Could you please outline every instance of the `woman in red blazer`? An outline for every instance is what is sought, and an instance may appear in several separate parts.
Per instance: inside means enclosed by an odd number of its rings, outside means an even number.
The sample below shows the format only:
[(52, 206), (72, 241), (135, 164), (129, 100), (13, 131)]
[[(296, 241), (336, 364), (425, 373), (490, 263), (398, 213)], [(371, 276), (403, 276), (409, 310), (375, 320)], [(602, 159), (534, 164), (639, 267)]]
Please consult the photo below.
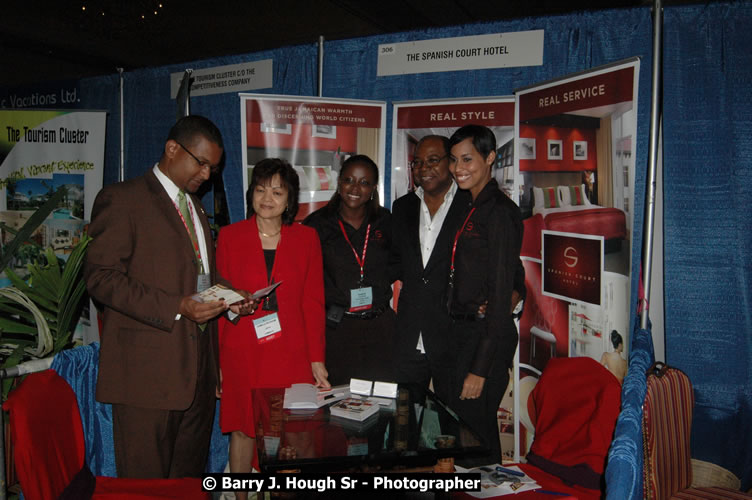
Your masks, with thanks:
[(312, 383), (328, 388), (327, 372), (324, 366), (325, 328), (323, 269), (320, 243), (315, 230), (293, 222), (298, 208), (299, 179), (296, 172), (286, 161), (279, 159), (265, 159), (255, 165), (247, 195), (248, 219), (223, 228), (219, 235), (217, 253), (217, 268), (237, 289), (258, 290), (274, 283), (281, 283), (261, 304), (253, 315), (240, 318), (236, 324), (224, 319), (220, 325), (220, 363), (222, 382), (220, 425), (223, 432), (231, 432), (230, 449), (230, 467), (232, 472), (250, 472), (255, 442), (254, 420), (251, 394), (253, 388), (287, 387), (294, 383)]

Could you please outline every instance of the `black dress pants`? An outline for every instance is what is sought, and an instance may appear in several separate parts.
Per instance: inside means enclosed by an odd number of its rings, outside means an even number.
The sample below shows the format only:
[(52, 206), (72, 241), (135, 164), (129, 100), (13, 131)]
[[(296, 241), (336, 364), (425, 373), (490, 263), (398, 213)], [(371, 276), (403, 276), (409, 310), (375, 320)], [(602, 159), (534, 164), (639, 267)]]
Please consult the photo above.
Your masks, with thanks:
[(509, 368), (500, 360), (509, 358), (509, 356), (501, 356), (497, 353), (485, 381), (480, 397), (476, 399), (460, 399), (464, 381), (471, 367), (481, 335), (486, 326), (485, 321), (452, 321), (452, 336), (453, 350), (456, 354), (454, 367), (449, 368), (453, 378), (450, 384), (448, 404), (470, 428), (478, 434), (490, 451), (487, 455), (460, 460), (461, 465), (475, 466), (501, 462), (500, 440), (497, 420), (497, 412), (509, 381)]

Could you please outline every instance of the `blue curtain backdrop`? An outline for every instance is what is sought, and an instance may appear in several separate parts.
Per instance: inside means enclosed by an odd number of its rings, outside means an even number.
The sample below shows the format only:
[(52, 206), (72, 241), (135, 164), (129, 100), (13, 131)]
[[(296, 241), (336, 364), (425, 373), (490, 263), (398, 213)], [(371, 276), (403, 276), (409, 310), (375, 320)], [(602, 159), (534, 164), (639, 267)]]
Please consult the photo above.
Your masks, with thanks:
[(750, 2), (699, 7), (665, 9), (664, 144), (664, 262), (666, 361), (687, 373), (694, 385), (696, 401), (692, 432), (693, 457), (725, 466), (741, 478), (744, 491), (752, 486), (752, 220), (750, 213), (752, 201), (752, 57), (750, 53), (752, 10)]
[[(639, 87), (635, 198), (640, 201), (644, 196), (649, 122), (651, 50), (652, 25), (649, 8), (612, 10), (425, 30), (325, 43), (323, 96), (330, 97), (382, 100), (387, 102), (386, 186), (390, 181), (392, 102), (408, 100), (484, 96), (511, 95), (515, 89), (636, 56), (642, 57)], [(167, 133), (175, 118), (176, 104), (170, 97), (170, 73), (273, 58), (274, 76), (272, 89), (265, 89), (260, 93), (312, 96), (317, 94), (317, 44), (311, 44), (133, 71), (124, 73), (125, 139), (125, 179), (141, 175), (159, 159)], [(536, 29), (545, 29), (543, 66), (380, 77), (376, 77), (377, 44)], [(220, 94), (191, 98), (192, 113), (205, 115), (217, 123), (225, 140), (225, 165), (223, 177), (231, 221), (236, 222), (244, 218), (243, 201), (240, 110), (238, 94)], [(104, 109), (108, 111), (104, 184), (118, 180), (120, 147), (119, 75), (81, 79), (79, 103), (71, 106), (83, 109)], [(639, 262), (642, 237), (643, 205), (636, 202), (632, 261)], [(208, 192), (203, 201), (209, 213), (213, 213), (213, 196)], [(636, 303), (637, 277), (632, 275), (632, 311)], [(391, 200), (387, 199), (384, 205), (391, 206)]]
[[(330, 97), (382, 100), (387, 102), (387, 138), (392, 126), (392, 102), (408, 100), (501, 95), (511, 95), (515, 89), (635, 56), (642, 57), (639, 87), (635, 196), (637, 201), (644, 197), (649, 120), (652, 23), (649, 8), (612, 10), (416, 31), (325, 43), (323, 96)], [(141, 175), (158, 160), (168, 131), (174, 120), (176, 103), (170, 97), (170, 73), (272, 58), (274, 62), (274, 87), (260, 93), (314, 96), (317, 92), (317, 45), (311, 44), (250, 54), (231, 56), (129, 72), (125, 73), (125, 178)], [(376, 77), (377, 44), (528, 30), (545, 29), (544, 62), (543, 66), (380, 77)], [(240, 119), (239, 98), (235, 93), (191, 98), (192, 113), (203, 114), (216, 122), (222, 131), (226, 145), (223, 178), (232, 223), (244, 219), (240, 140)], [(85, 79), (86, 87), (98, 90), (87, 95), (82, 92), (81, 107), (95, 108), (100, 107), (111, 110), (106, 155), (105, 184), (117, 179), (119, 142), (110, 142), (110, 136), (119, 125), (117, 95), (105, 95), (98, 88), (117, 87), (117, 76)], [(643, 205), (636, 202), (632, 261), (639, 261), (642, 242)], [(385, 185), (390, 183), (391, 142), (387, 139)], [(632, 276), (632, 311), (636, 303), (637, 274)], [(210, 192), (204, 199), (204, 206), (212, 213), (213, 198)], [(386, 199), (384, 204), (391, 207), (391, 200)]]
[[(752, 487), (752, 431), (751, 359), (752, 319), (750, 272), (752, 240), (749, 210), (752, 187), (750, 124), (752, 58), (749, 53), (752, 3), (746, 2), (666, 8), (664, 22), (664, 90), (665, 318), (667, 362), (686, 371), (694, 383), (697, 400), (693, 434), (693, 455), (726, 466), (742, 478), (744, 489)], [(387, 164), (391, 156), (390, 137), (393, 101), (513, 94), (514, 89), (634, 56), (642, 57), (639, 85), (633, 261), (639, 263), (641, 254), (649, 122), (652, 24), (649, 7), (441, 28), (325, 43), (323, 96), (387, 101)], [(315, 96), (316, 92), (316, 44), (128, 72), (125, 76), (126, 179), (140, 175), (158, 160), (169, 128), (175, 118), (175, 101), (169, 98), (169, 73), (270, 58), (274, 59), (274, 87), (262, 93)], [(376, 77), (377, 44), (524, 30), (545, 29), (544, 62), (543, 66), (382, 77)], [(206, 115), (219, 125), (226, 142), (224, 181), (232, 222), (243, 219), (239, 97), (233, 93), (191, 98), (192, 112)], [(80, 101), (71, 107), (108, 110), (105, 170), (105, 185), (118, 180), (120, 119), (117, 74), (78, 81)], [(636, 309), (637, 274), (632, 273), (632, 312)], [(205, 204), (211, 213), (212, 195), (206, 195)], [(0, 88), (0, 98), (8, 91)]]
[[(182, 64), (139, 70), (126, 74), (125, 97), (126, 121), (126, 178), (141, 175), (159, 159), (169, 130), (175, 120), (176, 102), (170, 98), (170, 73), (180, 73), (189, 68), (196, 70), (211, 67), (268, 59), (273, 59), (273, 89), (264, 89), (264, 93), (307, 95), (314, 95), (317, 78), (317, 50), (315, 45), (277, 49), (248, 55), (230, 56)], [(191, 98), (191, 113), (204, 115), (214, 121), (221, 130), (225, 144), (223, 179), (232, 222), (244, 219), (243, 203), (241, 138), (240, 121), (240, 100), (237, 94), (218, 94)], [(213, 199), (210, 192), (203, 201), (208, 213), (213, 214)]]

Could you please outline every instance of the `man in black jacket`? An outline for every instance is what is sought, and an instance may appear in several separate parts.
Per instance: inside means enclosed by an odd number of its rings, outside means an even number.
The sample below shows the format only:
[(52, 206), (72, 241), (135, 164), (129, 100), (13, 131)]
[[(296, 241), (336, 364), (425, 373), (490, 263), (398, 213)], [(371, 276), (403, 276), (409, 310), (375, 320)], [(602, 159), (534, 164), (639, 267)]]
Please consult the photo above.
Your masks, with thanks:
[(396, 360), (397, 381), (411, 388), (414, 397), (422, 397), (432, 377), (435, 393), (446, 401), (447, 378), (447, 339), (450, 321), (446, 308), (446, 291), (452, 244), (457, 229), (471, 202), (469, 193), (458, 190), (449, 171), (448, 141), (446, 137), (432, 135), (422, 138), (416, 146), (414, 158), (411, 164), (415, 181), (419, 186), (415, 192), (408, 193), (394, 202), (392, 219), (393, 229), (392, 264), (395, 271), (394, 278), (403, 281), (397, 307), (396, 340)]
[[(401, 279), (402, 285), (397, 306), (397, 319), (395, 331), (395, 357), (397, 381), (410, 389), (414, 398), (422, 399), (432, 378), (434, 392), (444, 401), (451, 400), (448, 392), (449, 378), (447, 367), (451, 365), (449, 334), (450, 319), (446, 307), (446, 292), (453, 240), (472, 203), (469, 192), (459, 190), (449, 171), (449, 139), (442, 136), (430, 135), (422, 138), (416, 146), (413, 160), (411, 164), (413, 177), (418, 188), (395, 201), (392, 210), (393, 239), (391, 260), (392, 280)], [(524, 268), (520, 264), (515, 280), (511, 310), (525, 297)], [(485, 310), (482, 306), (479, 315)]]

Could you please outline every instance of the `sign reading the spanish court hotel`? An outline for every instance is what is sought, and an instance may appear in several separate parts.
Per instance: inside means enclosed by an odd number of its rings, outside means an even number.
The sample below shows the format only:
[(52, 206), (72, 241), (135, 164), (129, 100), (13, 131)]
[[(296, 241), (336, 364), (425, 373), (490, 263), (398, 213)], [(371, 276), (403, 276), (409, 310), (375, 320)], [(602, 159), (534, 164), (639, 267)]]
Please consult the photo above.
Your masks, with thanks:
[(583, 234), (558, 232), (542, 230), (543, 257), (542, 290), (543, 295), (554, 297), (570, 301), (601, 305), (601, 283), (603, 268), (603, 237)]
[(544, 30), (527, 31), (427, 40), (378, 45), (378, 59), (377, 76), (381, 76), (480, 69), (542, 65)]
[[(273, 87), (273, 59), (257, 61), (193, 70), (191, 76), (192, 81), (191, 96), (200, 96), (224, 93), (231, 93), (269, 88)], [(184, 72), (178, 72), (170, 74), (171, 84), (171, 99), (176, 98)]]

